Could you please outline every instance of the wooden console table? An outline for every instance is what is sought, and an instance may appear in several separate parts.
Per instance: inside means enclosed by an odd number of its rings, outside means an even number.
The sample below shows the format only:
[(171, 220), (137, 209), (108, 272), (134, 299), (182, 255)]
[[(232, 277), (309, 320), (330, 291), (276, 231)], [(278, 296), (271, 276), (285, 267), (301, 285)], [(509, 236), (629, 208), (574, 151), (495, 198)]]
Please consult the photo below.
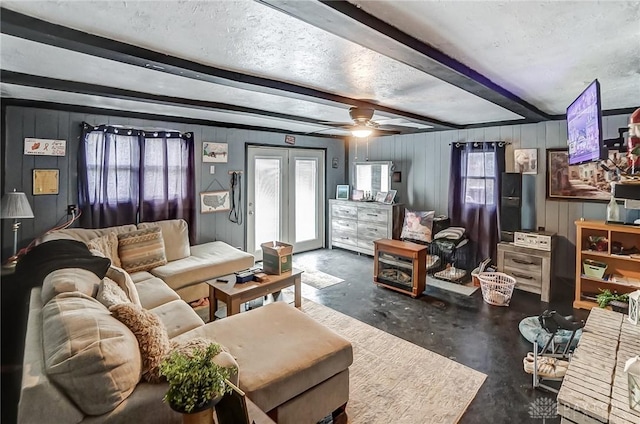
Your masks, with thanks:
[(632, 325), (623, 314), (599, 308), (593, 308), (588, 318), (579, 343), (573, 355), (557, 397), (558, 411), (563, 423), (587, 423), (596, 424), (601, 423), (634, 424), (640, 423), (640, 412), (631, 410), (628, 401), (628, 379), (623, 370), (626, 360), (640, 353), (640, 326)]

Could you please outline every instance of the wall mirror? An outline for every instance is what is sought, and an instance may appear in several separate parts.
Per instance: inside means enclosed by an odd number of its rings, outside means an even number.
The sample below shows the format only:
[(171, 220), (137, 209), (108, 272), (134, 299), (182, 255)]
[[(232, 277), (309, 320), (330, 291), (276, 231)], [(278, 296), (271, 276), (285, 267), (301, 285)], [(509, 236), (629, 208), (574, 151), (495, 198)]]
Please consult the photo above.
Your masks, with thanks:
[(373, 161), (369, 162), (354, 162), (352, 184), (354, 189), (370, 192), (373, 197), (379, 192), (388, 192), (391, 187), (391, 175), (393, 166), (391, 161)]

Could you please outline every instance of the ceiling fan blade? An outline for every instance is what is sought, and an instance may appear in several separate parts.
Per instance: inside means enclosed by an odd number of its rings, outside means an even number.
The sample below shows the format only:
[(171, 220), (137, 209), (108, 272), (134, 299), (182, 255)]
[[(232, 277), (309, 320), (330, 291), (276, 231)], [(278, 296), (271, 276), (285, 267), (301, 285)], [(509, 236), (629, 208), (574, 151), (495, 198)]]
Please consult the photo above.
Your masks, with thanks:
[(323, 125), (337, 127), (346, 127), (355, 125), (352, 123), (354, 122), (339, 122), (325, 121), (321, 121), (317, 123), (320, 125)]

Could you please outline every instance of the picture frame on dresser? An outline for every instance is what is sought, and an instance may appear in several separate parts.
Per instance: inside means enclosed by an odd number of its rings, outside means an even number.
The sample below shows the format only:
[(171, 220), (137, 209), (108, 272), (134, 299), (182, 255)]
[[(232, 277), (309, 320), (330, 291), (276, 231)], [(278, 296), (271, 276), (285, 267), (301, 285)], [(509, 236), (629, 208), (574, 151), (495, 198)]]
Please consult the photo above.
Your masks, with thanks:
[(336, 192), (336, 199), (341, 200), (349, 200), (350, 189), (350, 185), (337, 185)]

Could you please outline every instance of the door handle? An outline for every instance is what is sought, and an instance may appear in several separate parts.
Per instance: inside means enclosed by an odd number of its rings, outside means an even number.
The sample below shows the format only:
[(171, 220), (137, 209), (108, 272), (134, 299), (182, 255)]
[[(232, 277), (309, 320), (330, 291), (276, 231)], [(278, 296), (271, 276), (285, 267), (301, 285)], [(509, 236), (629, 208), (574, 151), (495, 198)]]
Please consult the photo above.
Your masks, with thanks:
[(249, 210), (248, 215), (253, 215), (253, 213), (254, 212), (250, 211)]

